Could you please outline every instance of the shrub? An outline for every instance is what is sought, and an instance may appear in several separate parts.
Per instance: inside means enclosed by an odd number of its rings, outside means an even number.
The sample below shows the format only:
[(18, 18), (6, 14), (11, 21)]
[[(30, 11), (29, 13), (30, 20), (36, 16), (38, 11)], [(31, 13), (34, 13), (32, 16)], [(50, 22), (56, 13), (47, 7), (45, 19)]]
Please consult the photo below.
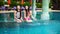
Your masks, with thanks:
[(16, 1), (11, 1), (11, 2), (10, 6), (13, 7), (13, 6), (17, 6), (17, 5)]
[(28, 2), (25, 2), (23, 6), (27, 6), (25, 5), (30, 6), (32, 5)]
[(42, 3), (36, 3), (36, 7), (38, 8), (42, 8)]
[(0, 6), (3, 6), (4, 5), (3, 1), (0, 1)]
[(17, 6), (17, 5), (21, 5), (22, 4), (15, 2), (17, 1), (11, 1), (10, 7)]

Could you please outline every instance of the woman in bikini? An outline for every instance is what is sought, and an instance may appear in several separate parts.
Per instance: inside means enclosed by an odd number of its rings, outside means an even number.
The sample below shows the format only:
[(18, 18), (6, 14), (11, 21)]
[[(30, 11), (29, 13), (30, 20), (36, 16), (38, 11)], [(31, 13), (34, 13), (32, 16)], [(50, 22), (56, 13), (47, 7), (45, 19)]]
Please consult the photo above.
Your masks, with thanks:
[(14, 15), (15, 21), (20, 22), (22, 22), (23, 21), (21, 13), (21, 7), (19, 5), (15, 8), (17, 8), (15, 12), (14, 11)]
[(32, 19), (31, 21), (32, 10), (31, 12), (28, 6), (25, 6), (24, 17), (25, 22), (26, 21), (30, 21), (31, 23)]

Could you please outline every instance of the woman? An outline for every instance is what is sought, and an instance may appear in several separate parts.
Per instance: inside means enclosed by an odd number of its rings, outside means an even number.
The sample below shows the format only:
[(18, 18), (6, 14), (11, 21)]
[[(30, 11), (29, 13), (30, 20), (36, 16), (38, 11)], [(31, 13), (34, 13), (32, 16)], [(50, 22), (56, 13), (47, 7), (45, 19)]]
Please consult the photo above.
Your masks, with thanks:
[(32, 13), (29, 8), (28, 6), (25, 6), (24, 16), (24, 20), (27, 21), (31, 22), (32, 21), (31, 18)]
[(14, 17), (17, 22), (22, 22), (23, 21), (21, 13), (21, 7), (19, 5), (15, 8), (17, 8), (15, 12), (14, 13)]

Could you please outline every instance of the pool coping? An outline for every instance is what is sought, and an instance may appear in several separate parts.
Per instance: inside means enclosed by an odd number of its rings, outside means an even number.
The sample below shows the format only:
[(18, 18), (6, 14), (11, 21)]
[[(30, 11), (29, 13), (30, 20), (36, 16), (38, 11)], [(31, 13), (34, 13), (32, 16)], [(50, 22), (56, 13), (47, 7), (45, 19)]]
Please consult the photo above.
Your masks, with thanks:
[[(12, 13), (16, 10), (11, 10), (9, 11), (0, 11), (0, 13)], [(49, 12), (60, 12), (60, 10), (49, 10)], [(44, 12), (41, 10), (35, 10), (38, 12)], [(24, 11), (25, 10), (21, 11), (24, 12)]]

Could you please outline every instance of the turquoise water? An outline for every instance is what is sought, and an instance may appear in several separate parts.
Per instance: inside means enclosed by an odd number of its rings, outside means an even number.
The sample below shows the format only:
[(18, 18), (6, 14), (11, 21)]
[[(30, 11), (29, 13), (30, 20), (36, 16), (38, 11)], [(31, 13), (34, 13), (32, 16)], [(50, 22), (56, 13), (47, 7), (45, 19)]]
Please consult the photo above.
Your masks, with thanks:
[[(38, 20), (32, 22), (31, 23), (23, 22), (23, 23), (16, 23), (16, 22), (12, 22), (12, 19), (11, 19), (11, 22), (5, 22), (3, 21), (4, 20), (3, 17), (0, 18), (1, 21), (0, 21), (0, 34), (60, 34), (60, 15), (59, 14), (60, 14), (60, 12), (51, 12), (51, 13), (49, 13), (50, 14), (50, 20), (46, 20), (46, 21), (40, 20), (41, 12), (37, 12), (37, 16), (36, 17)], [(11, 16), (11, 18), (14, 18)], [(14, 14), (12, 13), (12, 14)], [(3, 19), (3, 20), (2, 19)], [(3, 22), (2, 21), (3, 21)]]

